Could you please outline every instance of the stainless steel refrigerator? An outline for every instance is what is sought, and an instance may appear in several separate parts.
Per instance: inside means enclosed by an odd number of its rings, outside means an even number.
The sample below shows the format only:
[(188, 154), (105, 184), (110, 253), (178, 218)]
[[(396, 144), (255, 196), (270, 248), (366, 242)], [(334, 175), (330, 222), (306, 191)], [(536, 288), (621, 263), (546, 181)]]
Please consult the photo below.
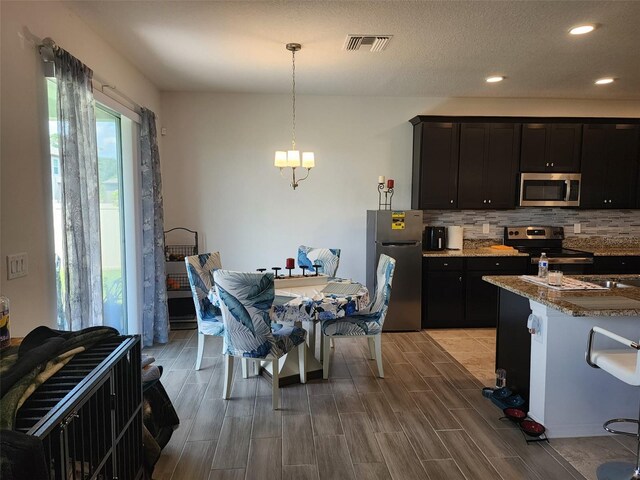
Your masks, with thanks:
[(367, 217), (366, 260), (367, 264), (367, 286), (372, 296), (375, 290), (376, 269), (379, 257), (383, 253), (396, 260), (389, 307), (383, 328), (384, 331), (421, 330), (422, 260), (423, 211), (419, 210), (396, 211), (392, 210), (368, 210)]

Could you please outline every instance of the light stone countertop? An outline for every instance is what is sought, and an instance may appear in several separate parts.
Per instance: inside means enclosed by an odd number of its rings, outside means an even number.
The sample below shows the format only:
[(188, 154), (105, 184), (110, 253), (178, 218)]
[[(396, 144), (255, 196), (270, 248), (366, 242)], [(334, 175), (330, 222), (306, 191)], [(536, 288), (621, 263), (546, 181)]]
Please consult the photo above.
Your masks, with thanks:
[(502, 257), (528, 257), (528, 253), (521, 253), (516, 250), (508, 251), (486, 247), (482, 247), (478, 248), (468, 248), (460, 250), (423, 251), (423, 257)]
[[(483, 280), (494, 285), (572, 316), (640, 316), (640, 306), (636, 308), (585, 308), (570, 302), (565, 298), (585, 297), (589, 298), (602, 297), (623, 297), (640, 301), (640, 288), (634, 287), (605, 289), (607, 290), (573, 290), (561, 291), (538, 285), (521, 279), (517, 276), (482, 276)], [(626, 279), (639, 279), (639, 275), (625, 275), (615, 274), (613, 275), (578, 275), (570, 277), (589, 282), (595, 280), (613, 280), (622, 282)]]
[(640, 248), (634, 248), (630, 247), (626, 248), (596, 247), (586, 247), (584, 248), (580, 248), (580, 250), (593, 253), (595, 257), (596, 256), (640, 256)]

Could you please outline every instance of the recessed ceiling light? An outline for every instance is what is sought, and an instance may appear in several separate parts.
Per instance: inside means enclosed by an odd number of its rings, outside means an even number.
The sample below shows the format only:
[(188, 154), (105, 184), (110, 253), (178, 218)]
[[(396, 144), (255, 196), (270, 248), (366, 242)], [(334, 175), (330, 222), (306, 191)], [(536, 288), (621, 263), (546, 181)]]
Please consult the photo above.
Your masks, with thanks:
[(503, 76), (490, 76), (486, 78), (486, 82), (491, 83), (496, 83), (504, 80), (506, 78)]
[(583, 25), (580, 25), (572, 27), (569, 31), (570, 34), (575, 35), (581, 35), (586, 34), (591, 32), (595, 29), (595, 25), (591, 24), (587, 24)]
[(599, 85), (603, 85), (612, 83), (616, 80), (615, 79), (610, 77), (606, 77), (604, 78), (596, 79), (595, 84)]

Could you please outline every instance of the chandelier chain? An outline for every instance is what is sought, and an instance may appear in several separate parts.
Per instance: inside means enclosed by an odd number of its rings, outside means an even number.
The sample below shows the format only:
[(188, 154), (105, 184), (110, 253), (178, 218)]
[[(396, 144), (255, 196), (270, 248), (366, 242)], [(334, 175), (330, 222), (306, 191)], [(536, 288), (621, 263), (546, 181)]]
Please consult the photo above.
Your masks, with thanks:
[(295, 135), (296, 131), (296, 108), (295, 85), (296, 87), (295, 80), (295, 50), (292, 50), (292, 146), (292, 150), (296, 149), (296, 145), (295, 141), (296, 139)]

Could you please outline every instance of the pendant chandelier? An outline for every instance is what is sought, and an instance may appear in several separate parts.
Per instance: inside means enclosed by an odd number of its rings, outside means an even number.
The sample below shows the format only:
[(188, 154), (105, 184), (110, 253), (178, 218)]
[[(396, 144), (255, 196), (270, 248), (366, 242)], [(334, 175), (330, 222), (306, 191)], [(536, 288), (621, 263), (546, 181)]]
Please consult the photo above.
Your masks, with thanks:
[[(297, 150), (295, 133), (296, 127), (296, 104), (295, 89), (296, 85), (295, 80), (295, 53), (301, 49), (301, 45), (297, 43), (288, 43), (285, 48), (292, 53), (292, 134), (291, 149), (286, 151), (275, 151), (275, 157), (274, 166), (280, 169), (281, 176), (284, 168), (291, 167), (292, 171), (292, 180), (291, 185), (294, 190), (298, 187), (299, 182), (305, 180), (309, 175), (310, 170), (315, 166), (315, 162), (314, 153), (306, 151), (301, 153)], [(306, 169), (306, 175), (301, 178), (296, 178), (296, 168), (302, 167)]]

